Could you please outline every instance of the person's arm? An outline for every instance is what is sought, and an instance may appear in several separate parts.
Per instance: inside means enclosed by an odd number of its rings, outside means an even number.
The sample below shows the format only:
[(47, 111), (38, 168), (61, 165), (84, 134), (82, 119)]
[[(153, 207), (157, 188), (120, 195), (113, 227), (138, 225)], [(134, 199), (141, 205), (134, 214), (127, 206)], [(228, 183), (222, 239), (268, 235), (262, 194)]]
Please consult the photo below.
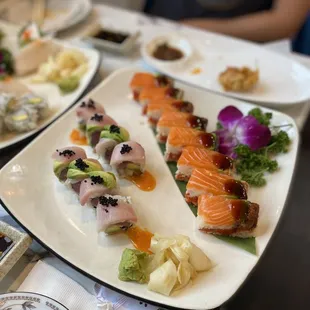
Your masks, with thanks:
[(238, 17), (225, 19), (213, 19), (203, 18), (189, 19), (182, 21), (185, 24), (200, 28), (249, 40), (257, 41), (261, 42), (274, 40), (291, 37), (299, 30), (306, 18), (310, 7), (308, 0), (276, 0), (272, 9), (268, 11), (259, 12)]

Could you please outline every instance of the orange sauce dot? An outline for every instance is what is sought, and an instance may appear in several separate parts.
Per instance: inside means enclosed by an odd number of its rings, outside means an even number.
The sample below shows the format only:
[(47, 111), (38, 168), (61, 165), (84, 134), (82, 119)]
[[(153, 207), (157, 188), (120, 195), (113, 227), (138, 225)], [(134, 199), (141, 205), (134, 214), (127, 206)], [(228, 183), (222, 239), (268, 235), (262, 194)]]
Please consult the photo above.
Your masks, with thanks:
[(79, 145), (87, 145), (87, 138), (85, 136), (81, 135), (80, 131), (76, 129), (73, 129), (70, 135), (70, 139), (72, 143)]
[(152, 233), (137, 226), (131, 226), (126, 232), (127, 235), (136, 249), (145, 252), (152, 254), (153, 253), (149, 250), (151, 243), (151, 238), (154, 237)]
[(138, 176), (133, 176), (125, 178), (130, 181), (134, 184), (140, 189), (144, 191), (152, 191), (156, 186), (156, 180), (152, 174), (147, 171), (144, 172), (144, 173)]
[(199, 67), (195, 68), (190, 72), (193, 74), (200, 74), (202, 72), (201, 68), (197, 68)]

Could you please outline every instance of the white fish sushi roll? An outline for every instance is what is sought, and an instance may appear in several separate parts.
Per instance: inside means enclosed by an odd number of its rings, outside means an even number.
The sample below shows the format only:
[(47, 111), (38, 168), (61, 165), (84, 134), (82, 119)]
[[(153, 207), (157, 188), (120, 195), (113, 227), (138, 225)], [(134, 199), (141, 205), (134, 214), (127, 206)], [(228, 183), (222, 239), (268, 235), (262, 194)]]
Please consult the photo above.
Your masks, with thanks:
[(20, 107), (21, 106), (14, 95), (9, 93), (2, 93), (0, 96), (0, 116), (6, 116), (6, 114), (17, 111)]
[(93, 172), (103, 171), (103, 168), (99, 162), (95, 159), (88, 158), (84, 159), (78, 158), (79, 159), (73, 161), (69, 163), (66, 178), (67, 176), (66, 185), (70, 188), (71, 188), (78, 194), (80, 193), (80, 189), (81, 183), (84, 180), (88, 178), (90, 173)]
[(5, 119), (4, 119), (6, 127), (11, 131), (21, 132), (25, 132), (33, 130), (37, 127), (38, 115), (36, 110), (30, 108), (24, 107), (23, 107), (18, 110), (5, 116)]
[(89, 172), (88, 175), (89, 177), (83, 180), (80, 185), (79, 194), (79, 199), (82, 206), (87, 205), (94, 207), (98, 204), (98, 197), (111, 193), (116, 186), (117, 185), (115, 176), (112, 172), (99, 171)]
[(100, 139), (98, 143), (96, 144), (95, 149), (96, 152), (106, 163), (110, 163), (111, 156), (115, 146), (119, 143), (124, 142), (129, 140), (129, 133), (125, 128), (117, 126), (118, 125), (106, 125), (100, 134)]
[(24, 107), (28, 107), (33, 109), (37, 111), (39, 119), (43, 119), (48, 115), (49, 111), (49, 107), (47, 101), (43, 98), (35, 94), (31, 93), (28, 93), (19, 98), (20, 105), (21, 105)]
[(86, 124), (89, 118), (90, 118), (96, 113), (101, 114), (105, 114), (105, 110), (103, 106), (91, 99), (86, 100), (88, 101), (83, 101), (76, 109), (76, 113), (78, 120), (78, 127), (83, 133), (86, 129)]
[(137, 223), (137, 217), (130, 200), (125, 197), (117, 196), (106, 195), (98, 198), (99, 201), (96, 208), (97, 210), (97, 226), (98, 232), (104, 232), (109, 235), (110, 234), (114, 234), (126, 230), (133, 225)]
[(94, 113), (87, 122), (86, 129), (86, 134), (88, 142), (90, 146), (95, 147), (98, 142), (99, 142), (100, 138), (100, 134), (103, 129), (108, 125), (117, 125), (116, 121), (107, 115), (106, 114), (102, 114)]
[(129, 141), (118, 144), (114, 149), (111, 158), (110, 164), (118, 173), (120, 177), (127, 177), (140, 175), (144, 172), (145, 164), (145, 151), (143, 147), (138, 143), (134, 141)]
[(53, 164), (53, 169), (54, 173), (59, 180), (64, 182), (67, 178), (67, 173), (69, 165), (71, 162), (79, 159), (83, 160), (87, 158), (86, 152), (85, 152), (83, 148), (75, 146), (71, 146), (67, 147), (61, 148), (54, 150), (56, 151), (52, 154)]

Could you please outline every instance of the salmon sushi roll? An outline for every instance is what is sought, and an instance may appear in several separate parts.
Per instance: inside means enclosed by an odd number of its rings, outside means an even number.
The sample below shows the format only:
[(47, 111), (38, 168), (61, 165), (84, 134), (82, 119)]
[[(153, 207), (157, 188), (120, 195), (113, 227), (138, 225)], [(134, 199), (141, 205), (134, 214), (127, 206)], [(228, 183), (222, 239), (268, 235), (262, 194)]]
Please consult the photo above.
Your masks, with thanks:
[(232, 196), (236, 198), (243, 199), (247, 199), (247, 191), (248, 187), (247, 183), (239, 180), (235, 180), (233, 177), (228, 175), (224, 173), (220, 173), (201, 168), (195, 168), (192, 173), (187, 184), (186, 189), (185, 198), (188, 203), (192, 203), (197, 206), (198, 197), (203, 194), (207, 194), (216, 196), (221, 195), (227, 195)]
[(146, 112), (150, 126), (156, 126), (157, 123), (163, 113), (168, 112), (178, 112), (193, 113), (194, 109), (193, 105), (191, 102), (173, 99), (174, 98), (164, 98), (164, 99), (152, 101), (147, 106), (147, 112)]
[(225, 196), (220, 196), (200, 195), (198, 201), (198, 210), (197, 223), (198, 229), (207, 233), (221, 235), (240, 237), (248, 237), (253, 236), (253, 232), (257, 225), (259, 213), (259, 205), (248, 201), (247, 200), (235, 199)]
[(191, 175), (194, 168), (204, 168), (210, 171), (219, 171), (219, 170), (228, 174), (233, 170), (233, 160), (227, 156), (217, 152), (211, 150), (190, 146), (184, 148), (180, 157), (177, 163), (177, 170), (175, 178), (178, 180), (182, 180), (187, 181)]
[(131, 88), (134, 100), (139, 101), (139, 97), (140, 93), (144, 88), (157, 87), (173, 86), (173, 81), (167, 77), (163, 75), (154, 75), (150, 73), (144, 72), (137, 72), (133, 77), (130, 83), (130, 88)]
[(191, 128), (203, 131), (205, 131), (207, 126), (208, 120), (205, 118), (196, 116), (189, 113), (180, 112), (167, 112), (162, 115), (159, 120), (157, 124), (157, 140), (161, 143), (165, 143), (171, 128), (176, 127), (187, 128)]
[(216, 135), (212, 133), (208, 133), (194, 129), (190, 128), (173, 127), (171, 128), (167, 139), (165, 157), (165, 161), (177, 161), (181, 154), (184, 147), (189, 146), (199, 147), (214, 150), (217, 146), (217, 140)]
[(146, 114), (147, 108), (148, 103), (155, 100), (159, 100), (167, 98), (171, 98), (179, 100), (182, 100), (184, 92), (180, 89), (172, 87), (159, 87), (161, 88), (155, 87), (151, 87), (153, 88), (144, 88), (140, 93), (139, 97), (139, 101), (143, 108), (143, 114)]

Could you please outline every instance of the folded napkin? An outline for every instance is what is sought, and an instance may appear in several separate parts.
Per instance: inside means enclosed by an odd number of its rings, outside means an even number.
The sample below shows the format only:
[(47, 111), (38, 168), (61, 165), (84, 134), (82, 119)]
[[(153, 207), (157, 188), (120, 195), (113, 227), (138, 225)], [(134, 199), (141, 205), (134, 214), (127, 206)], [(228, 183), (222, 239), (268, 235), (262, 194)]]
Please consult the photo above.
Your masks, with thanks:
[[(48, 258), (42, 261), (37, 262), (27, 277), (18, 289), (18, 291), (31, 292), (42, 294), (52, 298), (64, 305), (70, 310), (150, 310), (157, 310), (158, 308), (139, 301), (116, 292), (93, 282), (89, 280), (63, 263), (58, 260), (55, 264), (55, 258), (49, 260)], [(54, 264), (60, 269), (76, 279), (81, 284), (79, 284), (50, 264)]]
[(96, 310), (98, 301), (95, 296), (88, 293), (85, 289), (70, 278), (45, 262), (39, 261), (33, 268), (27, 277), (18, 289), (18, 291), (31, 292), (42, 294), (54, 299), (71, 310)]
[(143, 310), (141, 309), (148, 310), (153, 310), (158, 309), (158, 307), (152, 306), (143, 302), (141, 302), (133, 298), (128, 297), (98, 284), (95, 284), (95, 292), (98, 300), (102, 304), (98, 303), (98, 310)]

